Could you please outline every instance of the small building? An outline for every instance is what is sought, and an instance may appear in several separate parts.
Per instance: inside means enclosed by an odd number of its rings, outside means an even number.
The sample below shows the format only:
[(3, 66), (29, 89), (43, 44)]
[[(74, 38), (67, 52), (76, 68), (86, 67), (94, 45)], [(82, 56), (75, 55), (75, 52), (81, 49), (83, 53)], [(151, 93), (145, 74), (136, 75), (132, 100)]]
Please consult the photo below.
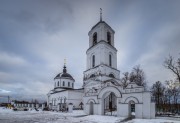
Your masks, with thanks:
[(51, 110), (62, 111), (67, 110), (68, 106), (68, 104), (72, 104), (74, 109), (79, 109), (81, 108), (81, 104), (83, 100), (82, 101), (83, 93), (83, 88), (78, 89), (74, 89), (74, 85), (75, 81), (73, 77), (68, 73), (67, 72), (66, 66), (64, 64), (63, 72), (58, 74), (54, 79), (54, 89), (51, 90), (47, 95), (48, 99), (47, 100), (48, 105)]

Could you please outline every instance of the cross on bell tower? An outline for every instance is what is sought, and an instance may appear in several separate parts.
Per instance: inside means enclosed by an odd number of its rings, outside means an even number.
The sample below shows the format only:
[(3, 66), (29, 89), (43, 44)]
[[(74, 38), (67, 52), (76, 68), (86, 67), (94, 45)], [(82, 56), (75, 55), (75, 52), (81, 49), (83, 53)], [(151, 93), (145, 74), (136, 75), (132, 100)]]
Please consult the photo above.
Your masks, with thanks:
[(100, 8), (100, 21), (102, 21), (102, 8)]

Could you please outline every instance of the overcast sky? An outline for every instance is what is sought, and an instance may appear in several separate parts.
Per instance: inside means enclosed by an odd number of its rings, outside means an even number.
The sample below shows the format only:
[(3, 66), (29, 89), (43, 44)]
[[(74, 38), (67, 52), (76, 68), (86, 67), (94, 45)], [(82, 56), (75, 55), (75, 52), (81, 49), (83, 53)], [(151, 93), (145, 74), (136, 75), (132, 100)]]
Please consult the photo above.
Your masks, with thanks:
[(180, 49), (180, 0), (100, 0), (38, 0), (0, 0), (0, 94), (16, 95), (20, 94), (27, 95), (38, 95), (47, 94), (50, 89), (52, 89), (54, 84), (53, 79), (58, 73), (62, 72), (63, 64), (65, 57), (67, 60), (67, 70), (74, 78), (76, 80), (75, 85), (76, 88), (81, 87), (83, 82), (83, 72), (86, 68), (86, 51), (88, 47), (88, 32), (99, 20), (99, 9), (103, 8), (103, 20), (107, 22), (115, 31), (115, 46), (118, 51), (118, 68), (121, 72), (121, 74), (132, 69), (136, 65), (140, 65), (144, 69), (149, 87), (156, 81), (163, 81), (173, 79), (171, 72), (163, 67), (163, 60), (170, 54), (175, 57), (179, 57)]

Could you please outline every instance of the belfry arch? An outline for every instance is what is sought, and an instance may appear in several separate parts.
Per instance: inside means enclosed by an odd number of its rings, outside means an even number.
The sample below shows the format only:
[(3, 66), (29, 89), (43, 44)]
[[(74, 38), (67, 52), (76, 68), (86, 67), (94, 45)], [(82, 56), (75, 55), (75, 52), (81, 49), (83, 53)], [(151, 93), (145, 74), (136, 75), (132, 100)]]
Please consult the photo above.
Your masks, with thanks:
[(113, 92), (116, 96), (117, 98), (121, 98), (122, 96), (121, 92), (119, 91), (117, 87), (111, 86), (107, 87), (104, 87), (103, 90), (102, 88), (98, 95), (98, 98), (102, 98), (106, 92)]
[(98, 95), (98, 97), (101, 103), (101, 108), (102, 110), (101, 109), (102, 112), (100, 113), (104, 115), (117, 116), (117, 113), (119, 109), (117, 108), (118, 106), (118, 99), (122, 97), (121, 93), (116, 87), (110, 86), (112, 87), (106, 87), (102, 89)]

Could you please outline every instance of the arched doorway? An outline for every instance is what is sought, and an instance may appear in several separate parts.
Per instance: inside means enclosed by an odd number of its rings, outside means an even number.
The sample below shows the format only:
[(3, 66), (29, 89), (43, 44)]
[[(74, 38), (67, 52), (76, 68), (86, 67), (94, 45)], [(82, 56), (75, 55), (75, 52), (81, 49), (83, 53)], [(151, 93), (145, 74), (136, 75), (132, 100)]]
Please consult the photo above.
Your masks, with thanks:
[(111, 115), (116, 116), (117, 114), (117, 98), (113, 92), (109, 92), (105, 98), (104, 99), (104, 115), (110, 115), (113, 116)]
[[(98, 95), (98, 97), (102, 111), (101, 109), (99, 114), (104, 115), (112, 115), (117, 116), (117, 111), (118, 113), (120, 109), (116, 107), (118, 106), (118, 100), (123, 97), (122, 96), (122, 95), (120, 91), (117, 87), (113, 86), (106, 86), (108, 87), (104, 87), (103, 90), (102, 88)], [(113, 100), (110, 100), (111, 99)]]
[(89, 112), (90, 110), (89, 114), (92, 115), (94, 114), (94, 109), (93, 111), (94, 105), (93, 107), (93, 102), (91, 100), (90, 104), (90, 108)]
[(128, 102), (130, 103), (128, 104), (129, 106), (129, 117), (135, 118), (135, 102), (132, 100)]

